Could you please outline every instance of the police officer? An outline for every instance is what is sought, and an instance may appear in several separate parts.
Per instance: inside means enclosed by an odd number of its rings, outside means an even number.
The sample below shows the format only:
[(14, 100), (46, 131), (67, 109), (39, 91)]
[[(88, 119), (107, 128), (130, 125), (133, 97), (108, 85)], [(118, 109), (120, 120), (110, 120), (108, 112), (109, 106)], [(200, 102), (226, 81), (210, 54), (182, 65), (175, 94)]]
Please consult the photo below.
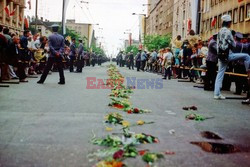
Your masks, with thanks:
[(70, 72), (74, 72), (74, 62), (76, 59), (76, 42), (75, 44), (76, 40), (75, 38), (72, 38), (72, 42), (70, 46), (70, 53), (69, 58), (70, 56), (70, 63), (69, 61), (70, 67)]
[(54, 63), (57, 63), (60, 79), (61, 80), (57, 83), (62, 85), (65, 84), (65, 80), (64, 76), (62, 58), (63, 60), (64, 46), (64, 38), (62, 35), (58, 34), (59, 25), (55, 24), (53, 25), (52, 26), (53, 34), (49, 36), (49, 45), (50, 53), (47, 64), (40, 79), (37, 83), (39, 84), (43, 84), (46, 79), (46, 78)]
[(76, 72), (81, 73), (82, 71), (82, 69), (84, 65), (83, 59), (84, 49), (83, 40), (81, 39), (79, 39), (78, 53), (77, 62), (77, 68)]

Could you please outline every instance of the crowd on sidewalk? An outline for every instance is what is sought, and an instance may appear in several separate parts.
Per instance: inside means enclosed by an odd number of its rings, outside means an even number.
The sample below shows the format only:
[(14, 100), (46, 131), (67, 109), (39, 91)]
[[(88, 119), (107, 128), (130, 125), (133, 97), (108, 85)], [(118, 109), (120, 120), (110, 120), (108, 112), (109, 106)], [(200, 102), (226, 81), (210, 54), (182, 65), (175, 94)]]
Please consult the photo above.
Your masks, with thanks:
[[(225, 97), (221, 95), (220, 90), (230, 91), (231, 83), (235, 82), (236, 86), (236, 90), (235, 94), (240, 95), (244, 92), (248, 92), (248, 99), (242, 103), (250, 104), (250, 92), (249, 90), (250, 74), (249, 70), (250, 58), (249, 54), (250, 50), (250, 34), (242, 34), (229, 29), (231, 24), (231, 17), (225, 14), (222, 18), (222, 29), (206, 41), (202, 41), (200, 37), (192, 30), (190, 30), (189, 34), (183, 41), (180, 35), (173, 39), (171, 44), (172, 48), (168, 47), (163, 49), (150, 51), (140, 50), (135, 56), (132, 52), (126, 53), (122, 51), (116, 56), (117, 63), (120, 67), (124, 67), (126, 64), (129, 69), (134, 69), (134, 64), (138, 71), (144, 71), (156, 73), (162, 75), (164, 79), (179, 78), (179, 79), (183, 78), (188, 79), (193, 82), (204, 83), (204, 90), (210, 91), (214, 91), (214, 99), (225, 99)], [(248, 77), (244, 77), (235, 75), (224, 75), (225, 71), (248, 75)]]
[[(4, 27), (0, 25), (0, 82), (4, 80), (18, 79), (21, 82), (28, 82), (27, 77), (28, 75), (42, 74), (46, 66), (49, 57), (51, 53), (49, 44), (49, 40), (46, 36), (41, 36), (39, 33), (33, 34), (28, 30), (25, 30), (21, 36), (17, 33), (10, 32), (9, 27)], [(82, 39), (69, 38), (65, 38), (63, 46), (64, 46), (62, 56), (63, 68), (68, 69), (72, 72), (82, 72), (82, 68), (85, 66), (95, 66), (96, 64), (101, 65), (105, 61), (107, 61), (103, 56), (94, 52), (89, 52), (84, 49), (84, 44)], [(51, 70), (53, 71), (57, 71), (57, 64), (55, 63)], [(78, 41), (78, 45), (76, 45), (76, 41)], [(73, 69), (76, 68), (76, 70)]]

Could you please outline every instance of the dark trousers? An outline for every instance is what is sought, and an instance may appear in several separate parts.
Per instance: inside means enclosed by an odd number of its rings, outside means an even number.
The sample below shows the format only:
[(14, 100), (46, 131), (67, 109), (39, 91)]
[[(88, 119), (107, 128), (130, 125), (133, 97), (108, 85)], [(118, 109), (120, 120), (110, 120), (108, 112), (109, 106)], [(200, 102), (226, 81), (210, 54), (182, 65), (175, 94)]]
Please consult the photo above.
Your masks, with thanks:
[(214, 88), (217, 72), (216, 72), (217, 70), (217, 63), (209, 61), (206, 61), (207, 69), (207, 70), (204, 82), (204, 90), (214, 90)]
[(19, 78), (19, 80), (22, 80), (26, 78), (27, 77), (25, 73), (25, 64), (21, 62), (18, 62), (17, 67), (17, 74)]
[(82, 68), (84, 67), (84, 60), (78, 59), (77, 62), (77, 70), (75, 71), (79, 72), (82, 72)]
[(59, 72), (60, 82), (63, 82), (61, 83), (65, 82), (64, 73), (63, 68), (62, 57), (49, 57), (48, 60), (47, 64), (40, 79), (41, 82), (43, 82), (47, 79), (46, 78), (54, 63), (57, 63), (58, 70)]
[[(244, 87), (244, 90), (246, 90), (248, 86), (248, 83), (247, 78), (241, 77), (237, 77), (236, 75), (235, 80), (236, 88), (236, 92), (237, 94), (241, 94)], [(234, 69), (234, 71), (235, 73), (246, 74), (245, 66), (243, 65), (237, 64)]]
[(138, 71), (140, 71), (141, 63), (140, 61), (136, 61), (137, 72)]
[(70, 63), (69, 61), (70, 70), (69, 68), (70, 72), (72, 72), (74, 71), (74, 62), (76, 59), (77, 58), (73, 56), (71, 57), (70, 58)]
[(95, 58), (94, 60), (93, 58), (91, 61), (92, 66), (94, 67), (96, 62)]
[(132, 60), (130, 60), (129, 65), (129, 69), (131, 69), (131, 67), (134, 71), (134, 61)]
[(168, 75), (168, 79), (171, 79), (171, 67), (167, 67), (169, 68), (165, 68), (165, 71), (164, 78), (167, 78)]
[(146, 64), (146, 60), (142, 60), (144, 61), (141, 61), (141, 69), (143, 72)]

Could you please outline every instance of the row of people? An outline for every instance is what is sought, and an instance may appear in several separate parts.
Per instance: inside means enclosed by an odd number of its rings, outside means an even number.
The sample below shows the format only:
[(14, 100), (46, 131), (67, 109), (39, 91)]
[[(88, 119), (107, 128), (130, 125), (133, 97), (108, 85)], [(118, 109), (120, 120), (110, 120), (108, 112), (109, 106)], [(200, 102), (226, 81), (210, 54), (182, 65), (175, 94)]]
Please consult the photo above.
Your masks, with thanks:
[[(54, 51), (50, 47), (51, 43), (48, 38), (39, 34), (31, 35), (30, 30), (25, 30), (22, 37), (17, 34), (10, 33), (8, 28), (6, 26), (5, 28), (0, 25), (0, 80), (19, 79), (20, 82), (27, 82), (26, 77), (29, 75), (38, 74), (42, 74), (44, 70), (46, 65), (49, 61), (49, 55)], [(105, 60), (101, 55), (97, 55), (93, 52), (88, 52), (84, 50), (83, 40), (79, 38), (79, 45), (80, 46), (76, 47), (76, 39), (72, 38), (72, 42), (63, 39), (63, 44), (62, 61), (67, 62), (62, 64), (63, 68), (69, 68), (70, 72), (74, 72), (74, 66), (76, 66), (75, 72), (82, 72), (82, 68), (85, 66), (95, 66), (95, 64), (101, 65)], [(52, 66), (55, 71), (58, 69), (58, 63)], [(56, 26), (54, 26), (55, 34), (58, 31)]]

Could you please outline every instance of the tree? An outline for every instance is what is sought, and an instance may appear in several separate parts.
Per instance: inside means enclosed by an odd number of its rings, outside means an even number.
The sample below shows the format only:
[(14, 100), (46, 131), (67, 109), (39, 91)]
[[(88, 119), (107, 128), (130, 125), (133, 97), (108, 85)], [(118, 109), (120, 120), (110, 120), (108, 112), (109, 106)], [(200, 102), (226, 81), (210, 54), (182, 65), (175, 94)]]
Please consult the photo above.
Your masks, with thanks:
[(171, 35), (169, 34), (165, 35), (162, 35), (164, 36), (158, 35), (146, 35), (145, 38), (144, 44), (149, 51), (158, 50), (162, 49), (163, 48), (169, 47), (171, 42)]
[(138, 47), (134, 45), (130, 45), (132, 46), (128, 46), (125, 50), (126, 53), (130, 52), (134, 54), (135, 56), (138, 52)]

